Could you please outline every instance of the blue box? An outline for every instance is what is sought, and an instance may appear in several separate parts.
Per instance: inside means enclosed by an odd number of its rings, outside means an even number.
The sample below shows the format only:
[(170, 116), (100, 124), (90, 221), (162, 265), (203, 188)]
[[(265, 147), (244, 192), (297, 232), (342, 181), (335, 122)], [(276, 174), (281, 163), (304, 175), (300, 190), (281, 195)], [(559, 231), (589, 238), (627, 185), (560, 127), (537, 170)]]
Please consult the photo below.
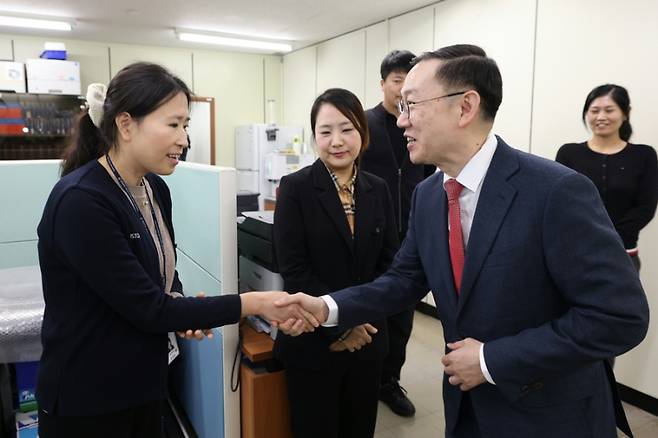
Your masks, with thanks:
[(40, 58), (45, 59), (66, 60), (67, 58), (67, 52), (64, 50), (45, 50), (41, 53)]
[(19, 408), (20, 412), (28, 412), (36, 409), (37, 405), (35, 394), (36, 384), (39, 362), (33, 362), (15, 363)]

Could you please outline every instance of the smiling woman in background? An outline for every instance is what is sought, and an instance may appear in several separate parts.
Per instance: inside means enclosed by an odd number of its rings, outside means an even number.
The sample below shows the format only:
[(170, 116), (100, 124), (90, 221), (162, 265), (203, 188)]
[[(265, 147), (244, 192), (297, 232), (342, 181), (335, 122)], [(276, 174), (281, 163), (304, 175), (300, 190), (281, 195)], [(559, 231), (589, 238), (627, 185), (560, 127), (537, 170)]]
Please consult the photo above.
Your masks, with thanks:
[(639, 272), (640, 266), (638, 243), (639, 233), (654, 217), (658, 200), (658, 165), (656, 151), (649, 145), (629, 143), (632, 132), (630, 121), (630, 100), (627, 90), (619, 85), (607, 84), (594, 88), (587, 97), (582, 112), (583, 121), (590, 128), (592, 135), (588, 142), (564, 144), (558, 151), (556, 161), (589, 177), (595, 184), (616, 230), (620, 236), (627, 251)]
[[(43, 438), (109, 437), (118, 438), (162, 436), (161, 402), (167, 397), (168, 331), (184, 331), (192, 327), (206, 329), (236, 322), (245, 314), (262, 314), (272, 320), (290, 323), (286, 315), (304, 315), (299, 309), (289, 313), (275, 311), (270, 302), (286, 294), (273, 292), (193, 298), (182, 298), (183, 288), (175, 267), (176, 258), (170, 192), (161, 176), (173, 173), (182, 152), (188, 145), (186, 129), (189, 118), (190, 89), (158, 64), (137, 63), (124, 67), (107, 86), (93, 83), (87, 96), (89, 110), (79, 120), (76, 135), (64, 158), (62, 177), (51, 192), (38, 227), (38, 247), (45, 305), (41, 336), (43, 348), (37, 385), (37, 398), (39, 405), (39, 436)], [(203, 330), (188, 333), (202, 339)]]

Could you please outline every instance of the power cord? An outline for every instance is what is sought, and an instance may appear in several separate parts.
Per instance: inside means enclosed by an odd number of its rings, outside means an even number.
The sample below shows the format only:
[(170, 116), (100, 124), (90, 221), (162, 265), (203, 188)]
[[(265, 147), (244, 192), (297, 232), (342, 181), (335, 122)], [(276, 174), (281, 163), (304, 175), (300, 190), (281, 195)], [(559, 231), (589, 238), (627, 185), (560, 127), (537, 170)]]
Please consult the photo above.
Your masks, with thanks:
[[(232, 367), (231, 376), (230, 382), (231, 382), (231, 392), (237, 392), (239, 388), (241, 381), (241, 373), (239, 372), (239, 368), (241, 363), (242, 355), (242, 346), (243, 342), (241, 329), (239, 329), (238, 338), (238, 342), (234, 359)], [(236, 375), (236, 370), (237, 372), (237, 378)]]

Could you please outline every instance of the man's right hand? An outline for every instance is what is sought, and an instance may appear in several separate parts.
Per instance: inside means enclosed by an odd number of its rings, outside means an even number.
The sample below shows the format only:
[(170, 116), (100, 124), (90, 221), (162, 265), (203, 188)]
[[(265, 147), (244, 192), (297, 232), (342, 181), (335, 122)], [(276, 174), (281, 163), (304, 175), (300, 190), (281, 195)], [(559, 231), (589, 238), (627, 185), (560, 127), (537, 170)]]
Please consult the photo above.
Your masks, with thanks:
[[(324, 300), (318, 297), (314, 297), (300, 292), (295, 294), (285, 296), (279, 299), (274, 302), (275, 306), (283, 308), (296, 305), (313, 315), (319, 324), (323, 324), (327, 321), (329, 310)], [(289, 321), (285, 321), (277, 325), (280, 330), (289, 335), (296, 336), (304, 332), (295, 328), (293, 322)]]

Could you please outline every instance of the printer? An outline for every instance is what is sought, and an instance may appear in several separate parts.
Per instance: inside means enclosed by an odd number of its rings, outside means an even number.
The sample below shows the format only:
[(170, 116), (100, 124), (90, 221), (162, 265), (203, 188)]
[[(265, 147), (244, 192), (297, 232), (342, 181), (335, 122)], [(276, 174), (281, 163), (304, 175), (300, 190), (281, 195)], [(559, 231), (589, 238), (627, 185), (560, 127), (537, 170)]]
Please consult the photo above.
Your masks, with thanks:
[(283, 279), (279, 273), (273, 242), (273, 211), (242, 212), (243, 217), (238, 219), (237, 231), (239, 275), (239, 292), (254, 291), (283, 290)]
[[(237, 232), (238, 250), (238, 288), (240, 293), (251, 291), (283, 290), (284, 284), (283, 279), (279, 273), (273, 242), (273, 211), (252, 211), (250, 212), (242, 212), (242, 217), (238, 218)], [(248, 322), (255, 330), (269, 333), (272, 339), (276, 339), (277, 329), (260, 317), (247, 317)]]

